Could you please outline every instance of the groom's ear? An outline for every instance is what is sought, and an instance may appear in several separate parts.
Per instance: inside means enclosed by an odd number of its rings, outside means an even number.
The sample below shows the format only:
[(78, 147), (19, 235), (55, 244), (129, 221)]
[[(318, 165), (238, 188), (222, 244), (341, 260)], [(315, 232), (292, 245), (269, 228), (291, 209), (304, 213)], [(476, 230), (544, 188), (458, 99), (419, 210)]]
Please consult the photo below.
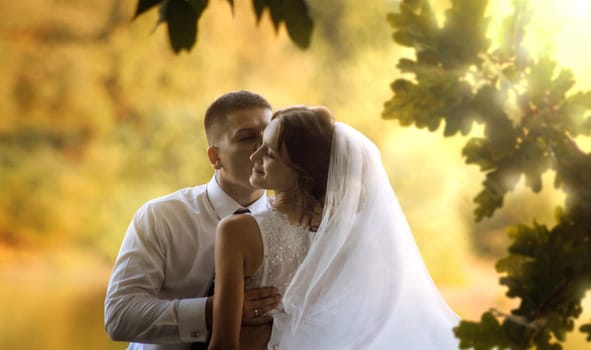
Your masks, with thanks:
[(222, 167), (222, 163), (220, 158), (219, 157), (219, 151), (217, 147), (215, 146), (209, 146), (207, 150), (207, 153), (208, 159), (213, 168), (217, 170), (221, 168)]

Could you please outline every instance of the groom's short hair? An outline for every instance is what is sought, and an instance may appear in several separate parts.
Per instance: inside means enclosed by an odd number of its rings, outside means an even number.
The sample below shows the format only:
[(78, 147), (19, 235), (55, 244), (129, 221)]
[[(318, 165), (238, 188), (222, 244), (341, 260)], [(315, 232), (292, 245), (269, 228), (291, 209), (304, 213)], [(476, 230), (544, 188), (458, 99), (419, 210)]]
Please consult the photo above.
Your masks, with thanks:
[(237, 91), (233, 91), (220, 96), (210, 105), (205, 114), (204, 122), (204, 126), (208, 144), (211, 145), (218, 140), (224, 128), (225, 123), (229, 114), (235, 111), (254, 108), (261, 108), (272, 109), (272, 108), (268, 101), (263, 97), (256, 93), (244, 90)]

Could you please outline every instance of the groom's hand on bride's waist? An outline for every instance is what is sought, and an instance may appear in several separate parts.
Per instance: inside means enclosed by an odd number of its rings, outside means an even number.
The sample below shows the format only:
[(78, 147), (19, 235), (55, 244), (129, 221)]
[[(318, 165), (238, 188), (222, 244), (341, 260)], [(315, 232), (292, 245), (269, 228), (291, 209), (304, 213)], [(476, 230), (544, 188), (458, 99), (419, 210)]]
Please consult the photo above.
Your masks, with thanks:
[(272, 317), (266, 313), (276, 308), (281, 303), (281, 296), (276, 287), (260, 287), (262, 288), (245, 289), (242, 319), (242, 325), (247, 326), (259, 325), (272, 322)]

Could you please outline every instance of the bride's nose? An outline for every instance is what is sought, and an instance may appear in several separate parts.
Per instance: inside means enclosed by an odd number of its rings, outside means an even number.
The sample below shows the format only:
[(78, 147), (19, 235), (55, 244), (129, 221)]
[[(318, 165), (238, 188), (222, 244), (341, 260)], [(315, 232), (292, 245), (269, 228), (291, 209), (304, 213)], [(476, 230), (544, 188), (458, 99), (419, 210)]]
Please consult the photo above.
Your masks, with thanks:
[(261, 151), (263, 147), (263, 145), (260, 145), (250, 156), (249, 158), (252, 163), (256, 162), (260, 157)]

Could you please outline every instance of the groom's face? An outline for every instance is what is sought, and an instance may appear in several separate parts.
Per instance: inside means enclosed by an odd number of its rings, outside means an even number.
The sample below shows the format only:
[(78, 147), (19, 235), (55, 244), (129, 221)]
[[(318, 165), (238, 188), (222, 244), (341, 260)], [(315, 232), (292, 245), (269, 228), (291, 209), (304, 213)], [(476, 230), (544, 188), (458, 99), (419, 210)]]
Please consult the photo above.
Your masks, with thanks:
[(236, 187), (243, 188), (252, 188), (249, 182), (249, 178), (252, 166), (250, 162), (249, 157), (261, 143), (262, 135), (263, 130), (270, 120), (272, 111), (266, 108), (251, 108), (232, 112), (227, 115), (224, 129), (216, 146), (217, 154), (220, 164), (218, 181), (228, 186), (221, 186), (224, 188)]

